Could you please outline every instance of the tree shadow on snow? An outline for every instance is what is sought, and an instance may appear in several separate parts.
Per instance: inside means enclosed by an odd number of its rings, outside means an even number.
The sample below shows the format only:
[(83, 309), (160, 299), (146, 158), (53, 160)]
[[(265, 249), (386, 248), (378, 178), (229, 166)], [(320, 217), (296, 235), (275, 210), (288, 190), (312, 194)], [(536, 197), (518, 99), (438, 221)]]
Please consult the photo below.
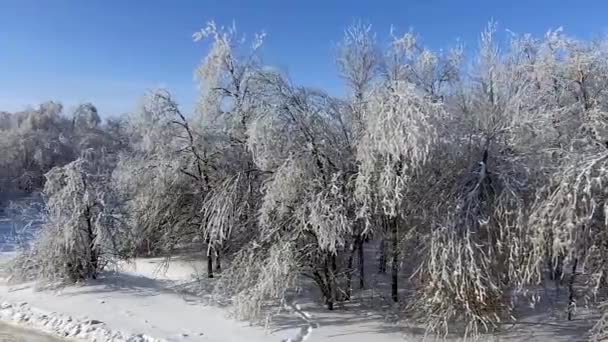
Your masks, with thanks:
[(213, 283), (199, 279), (193, 279), (192, 281), (176, 282), (172, 280), (159, 279), (119, 272), (113, 272), (109, 271), (101, 273), (97, 279), (93, 280), (89, 280), (82, 284), (66, 288), (66, 291), (62, 291), (61, 295), (66, 296), (75, 296), (89, 294), (120, 293), (131, 295), (138, 297), (150, 297), (157, 296), (161, 294), (169, 294), (177, 296), (188, 304), (193, 305), (212, 305), (218, 307), (225, 306), (222, 304), (212, 300), (210, 295)]
[(175, 293), (168, 288), (171, 282), (163, 280), (158, 280), (142, 276), (137, 276), (124, 273), (112, 272), (104, 272), (94, 280), (88, 280), (84, 283), (79, 285), (69, 287), (69, 291), (65, 291), (63, 295), (72, 295), (95, 294), (115, 292), (116, 293), (124, 293), (132, 295), (145, 297), (156, 296), (162, 293)]

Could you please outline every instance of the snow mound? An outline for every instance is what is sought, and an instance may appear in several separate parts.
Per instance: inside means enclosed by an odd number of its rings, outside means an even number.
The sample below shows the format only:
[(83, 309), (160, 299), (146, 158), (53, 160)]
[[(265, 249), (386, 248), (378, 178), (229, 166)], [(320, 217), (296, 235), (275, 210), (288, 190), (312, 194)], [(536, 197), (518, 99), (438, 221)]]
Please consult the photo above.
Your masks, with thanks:
[(166, 342), (166, 340), (158, 339), (142, 334), (128, 334), (118, 331), (114, 331), (108, 328), (103, 322), (93, 319), (85, 319), (81, 320), (65, 315), (54, 312), (49, 313), (32, 307), (25, 302), (14, 304), (3, 302), (0, 305), (0, 321), (7, 322), (44, 332), (55, 336), (71, 338), (87, 341), (104, 341), (127, 342)]

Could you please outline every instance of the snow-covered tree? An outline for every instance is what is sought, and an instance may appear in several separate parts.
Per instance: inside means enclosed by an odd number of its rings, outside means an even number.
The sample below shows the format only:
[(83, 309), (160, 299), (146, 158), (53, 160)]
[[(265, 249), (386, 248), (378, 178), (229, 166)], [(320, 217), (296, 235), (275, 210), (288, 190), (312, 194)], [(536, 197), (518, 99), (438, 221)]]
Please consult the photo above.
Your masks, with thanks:
[(73, 124), (75, 129), (87, 129), (89, 130), (97, 128), (101, 121), (98, 112), (96, 108), (93, 104), (89, 103), (85, 103), (78, 106), (73, 115)]
[(96, 278), (100, 271), (107, 265), (128, 256), (131, 249), (129, 232), (125, 228), (122, 215), (116, 202), (116, 197), (109, 188), (111, 170), (102, 152), (89, 150), (85, 152), (80, 158), (62, 167), (56, 167), (46, 174), (47, 180), (44, 190), (48, 215), (38, 237), (30, 249), (24, 251), (14, 262), (12, 266), (13, 275), (18, 278), (65, 282)]

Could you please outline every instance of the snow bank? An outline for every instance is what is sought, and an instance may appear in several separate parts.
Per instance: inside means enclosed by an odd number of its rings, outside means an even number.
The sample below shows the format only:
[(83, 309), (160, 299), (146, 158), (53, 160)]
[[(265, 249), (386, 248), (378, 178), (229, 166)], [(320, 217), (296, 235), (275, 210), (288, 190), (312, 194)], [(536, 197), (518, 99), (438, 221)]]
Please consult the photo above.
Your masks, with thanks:
[(81, 339), (87, 341), (105, 341), (128, 342), (163, 342), (164, 340), (154, 338), (141, 334), (128, 334), (118, 331), (113, 331), (106, 326), (103, 322), (92, 319), (86, 320), (79, 320), (67, 315), (54, 312), (49, 313), (33, 308), (25, 302), (17, 304), (13, 304), (3, 301), (0, 305), (0, 320), (12, 323), (62, 337)]

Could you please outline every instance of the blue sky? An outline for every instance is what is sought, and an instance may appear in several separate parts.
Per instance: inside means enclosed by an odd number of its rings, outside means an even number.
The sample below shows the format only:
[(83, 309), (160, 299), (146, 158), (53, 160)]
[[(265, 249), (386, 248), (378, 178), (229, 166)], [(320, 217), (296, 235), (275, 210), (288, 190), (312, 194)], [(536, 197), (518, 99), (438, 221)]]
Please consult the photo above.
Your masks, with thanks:
[(403, 31), (412, 28), (420, 34), (428, 46), (435, 48), (450, 46), (458, 37), (469, 46), (476, 46), (480, 31), (492, 17), (498, 22), (500, 29), (541, 34), (552, 28), (563, 26), (566, 32), (582, 38), (590, 38), (607, 32), (608, 1), (535, 0), (460, 0), (343, 1), (319, 0), (300, 1), (278, 0), (238, 1), (231, 0), (0, 0), (0, 109), (15, 110), (50, 99), (62, 101), (68, 107), (80, 102), (89, 101), (97, 105), (104, 116), (131, 111), (144, 91), (161, 85), (171, 89), (186, 109), (192, 108), (197, 96), (192, 72), (205, 54), (205, 45), (192, 42), (192, 34), (212, 18), (221, 25), (236, 22), (240, 32), (249, 33), (264, 30), (268, 35), (264, 54), (265, 62), (282, 68), (299, 84), (324, 88), (336, 94), (342, 93), (342, 83), (337, 74), (333, 58), (335, 43), (340, 40), (343, 30), (356, 19), (362, 19), (372, 24), (381, 38), (387, 34), (391, 24)]

